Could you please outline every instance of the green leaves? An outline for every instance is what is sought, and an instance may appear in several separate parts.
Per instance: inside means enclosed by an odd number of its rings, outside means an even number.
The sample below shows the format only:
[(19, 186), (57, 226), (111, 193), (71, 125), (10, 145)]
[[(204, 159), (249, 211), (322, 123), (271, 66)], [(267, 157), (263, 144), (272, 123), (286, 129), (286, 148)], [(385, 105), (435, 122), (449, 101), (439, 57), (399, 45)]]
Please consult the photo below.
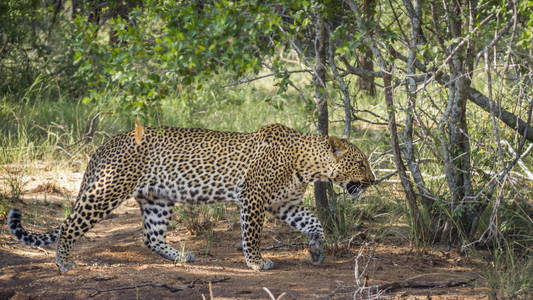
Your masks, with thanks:
[(76, 50), (74, 59), (79, 66), (78, 75), (90, 78), (94, 89), (101, 89), (108, 85), (119, 86), (124, 99), (135, 98), (135, 102), (129, 103), (134, 108), (144, 107), (137, 102), (157, 102), (167, 95), (167, 91), (172, 90), (178, 85), (186, 87), (204, 81), (210, 74), (217, 73), (221, 68), (238, 76), (247, 73), (257, 73), (261, 68), (262, 58), (273, 50), (267, 37), (276, 30), (281, 20), (272, 10), (273, 3), (265, 3), (261, 1), (250, 1), (243, 3), (227, 1), (206, 1), (201, 4), (194, 2), (178, 2), (159, 0), (147, 0), (142, 9), (131, 10), (128, 20), (118, 17), (111, 20), (113, 41), (109, 41), (93, 24), (81, 19), (76, 20), (77, 28)]
[(530, 11), (533, 6), (533, 0), (525, 0), (523, 1), (519, 1), (518, 7), (518, 11), (522, 14), (523, 18), (524, 29), (521, 33), (521, 35), (518, 42), (518, 46), (522, 47), (526, 51), (533, 47), (533, 13)]

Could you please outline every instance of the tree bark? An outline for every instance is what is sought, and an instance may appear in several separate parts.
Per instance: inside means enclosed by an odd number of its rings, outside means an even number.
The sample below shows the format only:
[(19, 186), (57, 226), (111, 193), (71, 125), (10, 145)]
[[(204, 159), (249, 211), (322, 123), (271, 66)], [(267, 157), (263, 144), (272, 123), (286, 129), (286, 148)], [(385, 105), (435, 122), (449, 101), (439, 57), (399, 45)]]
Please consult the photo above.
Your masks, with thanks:
[[(327, 32), (325, 29), (324, 21), (319, 12), (317, 11), (315, 21), (315, 39), (314, 43), (315, 53), (315, 70), (314, 74), (315, 100), (318, 114), (317, 127), (317, 132), (322, 135), (328, 136), (328, 111), (325, 81), (326, 83), (326, 67), (327, 59), (326, 54)], [(332, 227), (332, 221), (329, 202), (328, 199), (328, 189), (331, 189), (331, 184), (328, 182), (316, 182), (314, 185), (314, 194), (319, 217), (323, 225), (324, 229), (330, 231)]]
[(415, 182), (420, 195), (422, 204), (426, 207), (431, 207), (433, 204), (433, 200), (426, 186), (417, 161), (415, 145), (413, 143), (413, 123), (414, 115), (417, 99), (416, 90), (417, 92), (417, 84), (413, 76), (416, 74), (415, 60), (416, 61), (417, 46), (424, 44), (421, 25), (422, 19), (422, 12), (421, 5), (418, 0), (411, 1), (409, 0), (403, 0), (411, 20), (411, 39), (409, 43), (409, 51), (407, 64), (408, 74), (407, 81), (408, 99), (405, 124), (403, 135), (405, 144), (404, 151), (406, 161)]
[[(366, 79), (362, 77), (357, 77), (357, 85), (359, 90), (363, 91), (368, 95), (372, 97), (376, 97), (376, 88), (373, 77)], [(366, 46), (362, 53), (358, 57), (358, 66), (365, 70), (373, 70), (374, 65), (373, 65), (371, 52)]]
[(415, 194), (410, 180), (407, 175), (405, 166), (403, 162), (399, 145), (393, 97), (392, 77), (390, 68), (383, 71), (383, 80), (385, 87), (385, 100), (389, 117), (388, 129), (390, 133), (391, 143), (395, 164), (406, 196), (411, 216), (412, 223), (415, 230), (415, 241), (423, 240), (425, 232), (419, 212)]
[[(373, 71), (374, 65), (372, 59), (372, 52), (368, 46), (363, 46), (363, 49), (360, 54), (357, 58), (357, 66), (365, 70)], [(376, 94), (376, 88), (373, 77), (368, 78), (359, 77), (357, 80), (357, 85), (359, 89), (363, 91), (368, 95), (374, 97)], [(376, 5), (376, 0), (364, 0), (362, 2), (363, 8), (362, 6), (363, 17), (366, 23), (370, 23), (374, 18), (375, 9)]]
[[(471, 43), (467, 48), (465, 44), (459, 45), (457, 41), (451, 45), (449, 49), (459, 48), (452, 55), (448, 63), (450, 71), (450, 81), (448, 81), (447, 86), (449, 92), (447, 109), (442, 119), (441, 129), (446, 133), (447, 141), (442, 142), (442, 155), (444, 160), (446, 180), (450, 192), (451, 204), (449, 208), (456, 226), (450, 226), (451, 219), (447, 220), (446, 228), (458, 229), (457, 234), (462, 235), (468, 231), (468, 222), (464, 219), (469, 213), (455, 214), (466, 209), (465, 203), (472, 195), (470, 153), (470, 144), (466, 116), (466, 104), (471, 81), (468, 71), (472, 68), (471, 59), (468, 54), (471, 50)], [(447, 10), (448, 31), (451, 39), (460, 40), (463, 36), (463, 8), (459, 2), (453, 2)], [(441, 241), (451, 243), (458, 236), (444, 229), (441, 235)]]

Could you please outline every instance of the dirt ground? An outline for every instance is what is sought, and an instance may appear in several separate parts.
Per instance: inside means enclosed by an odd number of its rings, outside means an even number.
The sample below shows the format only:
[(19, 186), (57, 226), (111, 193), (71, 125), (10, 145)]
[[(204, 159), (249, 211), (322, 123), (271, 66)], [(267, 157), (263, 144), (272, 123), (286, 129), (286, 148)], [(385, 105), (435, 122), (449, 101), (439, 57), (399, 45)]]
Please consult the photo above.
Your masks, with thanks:
[[(235, 246), (240, 237), (239, 225), (234, 221), (220, 221), (214, 228), (212, 237), (190, 235), (180, 224), (170, 230), (167, 241), (177, 248), (183, 247), (197, 256), (193, 264), (175, 264), (157, 256), (144, 246), (141, 240), (141, 218), (136, 202), (131, 199), (125, 202), (106, 219), (99, 223), (75, 245), (73, 255), (77, 264), (74, 269), (62, 274), (57, 271), (54, 245), (38, 249), (20, 244), (9, 235), (5, 219), (0, 222), (0, 299), (204, 299), (271, 299), (264, 287), (280, 299), (367, 299), (380, 293), (380, 299), (488, 299), (481, 274), (481, 263), (458, 255), (453, 251), (433, 248), (422, 254), (414, 252), (405, 242), (392, 241), (366, 244), (356, 243), (341, 255), (330, 252), (322, 266), (312, 266), (301, 235), (280, 224), (268, 222), (263, 232), (263, 255), (276, 263), (273, 270), (257, 272), (247, 268), (242, 254)], [(82, 173), (58, 172), (47, 166), (22, 179), (26, 184), (22, 202), (13, 204), (23, 210), (23, 224), (27, 230), (36, 231), (59, 225), (64, 216), (64, 210), (60, 204), (75, 198)], [(365, 275), (361, 276), (359, 286), (380, 286), (353, 296), (358, 287), (354, 273), (355, 259), (359, 253), (363, 254), (358, 260), (360, 272), (367, 266)]]

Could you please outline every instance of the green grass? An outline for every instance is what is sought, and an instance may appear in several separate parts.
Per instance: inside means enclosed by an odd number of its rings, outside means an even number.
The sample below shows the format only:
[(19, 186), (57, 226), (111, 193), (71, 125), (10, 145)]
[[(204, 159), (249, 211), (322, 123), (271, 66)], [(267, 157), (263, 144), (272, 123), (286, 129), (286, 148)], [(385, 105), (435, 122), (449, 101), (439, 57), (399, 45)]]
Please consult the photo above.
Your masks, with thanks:
[[(78, 154), (91, 118), (98, 112), (107, 112), (100, 116), (91, 146), (101, 144), (108, 136), (132, 129), (135, 116), (121, 108), (111, 93), (104, 95), (103, 104), (89, 103), (64, 99), (34, 99), (30, 101), (13, 101), (7, 96), (3, 97), (0, 103), (0, 164), (38, 160), (54, 160), (68, 158)], [(252, 131), (271, 123), (281, 123), (298, 128), (305, 128), (309, 125), (301, 112), (297, 103), (288, 103), (286, 110), (278, 110), (269, 103), (264, 101), (265, 96), (249, 87), (226, 91), (213, 92), (215, 88), (196, 93), (193, 101), (185, 96), (170, 97), (162, 101), (161, 110), (156, 119), (144, 119), (145, 125), (162, 125), (180, 127), (202, 127), (217, 130)], [(80, 149), (83, 154), (89, 154), (94, 148)]]
[(513, 255), (513, 250), (508, 248), (502, 252), (495, 251), (493, 254), (493, 259), (487, 266), (483, 268), (483, 274), (487, 282), (489, 289), (489, 295), (491, 299), (528, 299), (533, 293), (533, 260), (532, 256), (520, 257)]
[(83, 105), (78, 102), (64, 99), (54, 100), (41, 98), (26, 102), (8, 101), (8, 97), (3, 97), (0, 103), (0, 132), (2, 136), (0, 143), (3, 154), (0, 159), (0, 164), (12, 163), (37, 160), (54, 160), (63, 158), (76, 149), (71, 149), (76, 142), (82, 139), (90, 116), (97, 108)]

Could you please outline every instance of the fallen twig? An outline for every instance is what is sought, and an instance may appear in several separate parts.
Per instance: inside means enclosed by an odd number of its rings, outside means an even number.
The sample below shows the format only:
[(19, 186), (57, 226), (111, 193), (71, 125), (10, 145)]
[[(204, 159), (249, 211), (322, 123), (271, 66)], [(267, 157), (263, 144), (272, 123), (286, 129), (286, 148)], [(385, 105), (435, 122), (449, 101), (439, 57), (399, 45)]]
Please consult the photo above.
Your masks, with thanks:
[(476, 280), (475, 278), (464, 279), (460, 280), (456, 279), (452, 279), (441, 281), (429, 281), (431, 282), (423, 281), (417, 281), (421, 278), (432, 274), (421, 274), (402, 281), (395, 282), (382, 284), (376, 286), (377, 289), (389, 292), (395, 290), (405, 288), (422, 288), (420, 289), (429, 288), (443, 288), (454, 287), (463, 285), (467, 284)]
[(223, 282), (228, 280), (232, 278), (228, 276), (215, 280), (204, 280), (200, 282), (205, 283), (209, 283), (213, 284)]
[(107, 281), (112, 279), (111, 277), (103, 276), (96, 276), (92, 278), (93, 280), (98, 281)]
[[(357, 288), (353, 295), (354, 299), (380, 299), (383, 292), (378, 286), (367, 286), (368, 277), (369, 275), (368, 273), (370, 264), (374, 265), (375, 263), (374, 252), (376, 248), (372, 247), (367, 251), (367, 248), (371, 245), (367, 243), (361, 247), (359, 252), (355, 259), (354, 267), (355, 287)], [(359, 265), (361, 262), (362, 269), (361, 271)], [(368, 254), (365, 254), (366, 251)]]
[(160, 287), (165, 288), (174, 293), (175, 292), (181, 291), (187, 288), (187, 286), (183, 286), (175, 287), (164, 284), (151, 283), (147, 282), (145, 283), (140, 283), (135, 285), (129, 286), (125, 286), (107, 289), (99, 290), (97, 290), (93, 293), (89, 295), (89, 297), (93, 297), (101, 293), (105, 293), (106, 292), (122, 290), (131, 289), (135, 289), (141, 287), (149, 286), (154, 287)]
[(130, 286), (125, 286), (101, 290), (97, 290), (93, 293), (88, 296), (93, 297), (99, 294), (107, 292), (122, 290), (131, 289), (135, 289), (140, 287), (144, 287), (148, 286), (165, 288), (173, 293), (178, 292), (184, 290), (188, 288), (193, 288), (195, 284), (212, 284), (226, 281), (232, 278), (227, 276), (219, 279), (213, 280), (204, 280), (198, 279), (193, 281), (187, 285), (177, 286), (172, 286), (165, 284), (152, 283), (148, 282), (138, 284)]

